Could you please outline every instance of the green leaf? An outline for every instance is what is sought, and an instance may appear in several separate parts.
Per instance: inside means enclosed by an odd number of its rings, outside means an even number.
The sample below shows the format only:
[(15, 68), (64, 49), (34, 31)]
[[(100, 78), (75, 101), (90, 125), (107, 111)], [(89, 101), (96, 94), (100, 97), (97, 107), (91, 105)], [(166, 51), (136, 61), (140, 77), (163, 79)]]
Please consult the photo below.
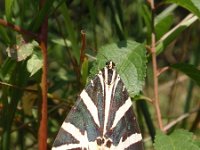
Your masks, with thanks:
[[(174, 5), (171, 5), (164, 10), (158, 15), (156, 16), (155, 21), (155, 25), (156, 37), (158, 40), (162, 36), (168, 31), (171, 26), (172, 25), (174, 16), (173, 15), (172, 16), (173, 12), (177, 6), (178, 5), (172, 4)], [(143, 5), (142, 8), (141, 14), (144, 20), (146, 33), (147, 37), (147, 43), (151, 43), (151, 25), (151, 12), (147, 6), (148, 5)]]
[(88, 72), (88, 59), (86, 58), (84, 58), (84, 60), (82, 64), (81, 71), (81, 81), (82, 85), (85, 85), (87, 80)]
[(200, 140), (197, 139), (196, 138), (195, 143), (200, 149)]
[(11, 47), (8, 47), (6, 50), (8, 57), (12, 57), (11, 58), (16, 60), (19, 61), (25, 60), (26, 58), (32, 54), (34, 49), (37, 47), (38, 47), (38, 43), (35, 41), (29, 42), (31, 43), (26, 43), (23, 39), (22, 37), (17, 37), (17, 44)]
[(156, 38), (158, 39), (166, 33), (170, 28), (173, 22), (173, 15), (169, 15), (164, 18), (162, 18), (162, 20), (156, 24), (155, 28), (156, 32)]
[[(38, 96), (34, 93), (30, 92), (25, 92), (23, 93), (22, 102), (22, 107), (25, 115), (33, 116), (31, 115), (33, 115), (32, 113), (35, 102)], [(35, 85), (28, 86), (28, 89), (37, 90), (38, 85), (37, 84), (33, 84)]]
[[(12, 127), (16, 112), (17, 112), (17, 109), (18, 103), (23, 93), (23, 90), (19, 90), (18, 88), (13, 88), (5, 87), (2, 93), (3, 94), (1, 99), (3, 99), (3, 107), (1, 115), (1, 125), (3, 125), (3, 131), (1, 136), (3, 141), (1, 141), (2, 143), (0, 144), (2, 148), (0, 148), (6, 150), (10, 149), (11, 141), (11, 137)], [(10, 78), (8, 82), (9, 84), (24, 88), (27, 83), (28, 78), (27, 74), (28, 75), (27, 71), (25, 68), (25, 63), (21, 62), (17, 63), (15, 62), (14, 70), (11, 72), (7, 72), (10, 73)], [(13, 60), (12, 62), (14, 62)], [(12, 147), (11, 149), (13, 149)]]
[(160, 131), (157, 132), (155, 140), (155, 145), (154, 143), (155, 150), (199, 150), (199, 148), (196, 144), (195, 146), (195, 141), (193, 139), (193, 135), (192, 133), (185, 130), (179, 129), (177, 130), (175, 130), (172, 134), (168, 135), (166, 135)]
[(1, 25), (0, 28), (0, 35), (1, 35), (0, 39), (2, 42), (3, 43), (6, 45), (6, 44), (10, 43), (10, 40), (8, 34), (5, 29), (5, 27), (4, 29)]
[(15, 1), (11, 0), (5, 0), (5, 7), (6, 17), (8, 21), (11, 21), (11, 15), (13, 3)]
[(102, 47), (97, 55), (97, 61), (95, 65), (93, 67), (91, 71), (93, 74), (98, 72), (97, 71), (100, 69), (104, 67), (106, 62), (109, 60), (111, 60), (116, 64), (117, 70), (121, 77), (131, 97), (133, 97), (138, 94), (144, 84), (144, 80), (146, 73), (146, 64), (147, 60), (146, 55), (146, 50), (143, 44), (137, 43), (138, 42), (127, 40), (129, 41), (125, 41), (117, 43), (110, 44)]
[(191, 12), (196, 15), (200, 18), (200, 1), (198, 0), (166, 0), (166, 2), (172, 3), (176, 3), (176, 4), (181, 6), (187, 9)]
[(51, 41), (54, 43), (62, 46), (66, 46), (71, 47), (72, 45), (72, 44), (68, 39), (58, 38), (53, 38)]
[(200, 1), (198, 0), (191, 0), (195, 6), (199, 11), (200, 13)]
[(184, 19), (176, 26), (168, 32), (164, 34), (161, 38), (156, 44), (156, 53), (158, 54), (162, 52), (169, 44), (181, 34), (184, 30), (192, 25), (198, 18), (198, 17), (191, 14), (190, 14)]
[(170, 28), (173, 23), (174, 19), (174, 15), (172, 14), (175, 9), (176, 9), (177, 5), (173, 4), (174, 5), (171, 5), (164, 10), (157, 16), (156, 15), (155, 22), (156, 38), (159, 39), (160, 39), (160, 37), (164, 35)]
[[(116, 30), (116, 32), (120, 40), (125, 40), (126, 38), (124, 34), (123, 28), (122, 15), (121, 18), (119, 13), (121, 11), (118, 9), (120, 9), (119, 7), (121, 6), (117, 5), (120, 6), (116, 8), (118, 8), (116, 11), (113, 3), (113, 1), (107, 1), (108, 6), (111, 13), (111, 17), (112, 21), (115, 26)], [(117, 2), (115, 2), (119, 4), (121, 2), (119, 1)]]
[(42, 68), (43, 63), (42, 56), (41, 52), (34, 52), (34, 53), (31, 57), (27, 62), (27, 69), (30, 73), (31, 75), (30, 76), (34, 75), (34, 74)]
[(51, 11), (51, 9), (53, 5), (54, 0), (49, 0), (45, 2), (45, 4), (39, 12), (36, 11), (37, 15), (36, 16), (33, 20), (30, 26), (30, 29), (33, 31), (37, 31), (40, 26), (44, 21), (46, 16), (48, 16), (48, 15)]
[(76, 32), (74, 29), (74, 25), (73, 22), (70, 17), (70, 12), (66, 4), (64, 3), (63, 3), (60, 8), (60, 10), (64, 18), (64, 23), (67, 28), (64, 28), (68, 31), (66, 31), (68, 34), (69, 39), (72, 45), (72, 49), (71, 53), (73, 54), (73, 57), (75, 57), (78, 63), (79, 61), (80, 53), (77, 39)]
[(141, 10), (142, 8), (141, 13), (141, 14), (144, 20), (145, 25), (145, 29), (146, 31), (145, 30), (147, 37), (147, 43), (150, 43), (151, 39), (150, 41), (151, 37), (151, 12), (149, 8), (149, 7), (146, 6), (148, 5), (142, 5)]
[(188, 76), (193, 80), (200, 86), (200, 70), (198, 70), (195, 66), (190, 64), (186, 64), (180, 63), (181, 64), (177, 64), (171, 65), (172, 68), (177, 69), (177, 70), (182, 72)]
[(0, 79), (3, 81), (8, 82), (9, 81), (16, 66), (16, 62), (13, 60), (9, 58), (7, 58), (3, 63), (0, 68)]

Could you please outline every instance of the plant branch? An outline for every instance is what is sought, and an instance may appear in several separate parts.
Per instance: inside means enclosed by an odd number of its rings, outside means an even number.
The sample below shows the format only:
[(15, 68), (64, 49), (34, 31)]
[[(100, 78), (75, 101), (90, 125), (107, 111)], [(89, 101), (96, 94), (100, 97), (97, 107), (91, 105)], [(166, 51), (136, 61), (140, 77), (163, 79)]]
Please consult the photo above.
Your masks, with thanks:
[(15, 85), (3, 82), (0, 81), (0, 85), (3, 85), (11, 87), (17, 89), (27, 91), (27, 92), (38, 93), (38, 91), (33, 89), (20, 87), (20, 86)]
[(38, 38), (37, 34), (34, 33), (23, 29), (20, 27), (16, 25), (14, 25), (2, 19), (0, 19), (0, 25), (2, 25), (9, 28), (13, 29), (15, 31), (24, 35), (27, 35), (36, 39), (38, 39)]
[(163, 128), (165, 130), (163, 131), (168, 131), (169, 129), (175, 125), (188, 117), (192, 114), (197, 112), (200, 111), (200, 109), (198, 108), (196, 109), (193, 110), (193, 111), (186, 113), (183, 114), (174, 120), (169, 123)]
[[(41, 109), (40, 115), (41, 115), (38, 133), (38, 144), (39, 150), (46, 150), (47, 148), (47, 88), (48, 90), (47, 83), (47, 45), (48, 27), (48, 16), (46, 16), (42, 25), (41, 25), (39, 38), (40, 40), (40, 42), (39, 42), (42, 53), (43, 59), (42, 76), (41, 84), (42, 94)], [(45, 4), (45, 0), (40, 0), (41, 7), (43, 7)]]
[(154, 26), (154, 11), (155, 9), (154, 0), (149, 0), (148, 3), (149, 1), (152, 11), (152, 20), (151, 25), (152, 29), (151, 40), (151, 50), (152, 58), (153, 72), (154, 88), (154, 97), (153, 104), (155, 108), (156, 115), (157, 117), (158, 125), (161, 131), (163, 131), (163, 126), (161, 114), (160, 109), (159, 103), (158, 90), (158, 83), (157, 68), (156, 51), (155, 45), (156, 43), (155, 31)]
[(169, 66), (165, 66), (167, 67), (164, 67), (158, 70), (157, 72), (157, 76), (160, 76), (161, 74), (169, 69)]
[(197, 20), (198, 20), (198, 17), (191, 13), (188, 15), (179, 23), (173, 28), (165, 34), (158, 40), (160, 41), (157, 41), (156, 45), (157, 45), (166, 39), (173, 33), (178, 29), (184, 26), (188, 26), (188, 24)]
[[(169, 123), (163, 127), (163, 130), (166, 132), (171, 128), (177, 124), (178, 123), (185, 119), (191, 115), (195, 113), (196, 113), (200, 112), (200, 108), (196, 108), (191, 111), (187, 113), (185, 113), (178, 117), (174, 120)], [(145, 138), (144, 141), (145, 142), (149, 141), (151, 139), (149, 135), (148, 137)]]
[(82, 29), (81, 32), (81, 38), (82, 42), (81, 43), (80, 56), (80, 68), (84, 60), (85, 54), (86, 40), (86, 34)]

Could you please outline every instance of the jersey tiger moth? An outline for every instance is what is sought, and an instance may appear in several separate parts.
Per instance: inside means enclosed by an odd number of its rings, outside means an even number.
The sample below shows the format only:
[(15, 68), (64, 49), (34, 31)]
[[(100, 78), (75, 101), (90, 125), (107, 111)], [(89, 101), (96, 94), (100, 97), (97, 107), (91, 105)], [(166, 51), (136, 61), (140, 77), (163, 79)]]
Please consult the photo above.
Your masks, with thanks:
[(110, 60), (103, 69), (95, 76), (81, 93), (74, 107), (73, 107), (63, 123), (55, 140), (53, 144), (52, 150), (143, 150), (142, 136), (132, 108), (132, 103), (124, 84), (121, 79), (115, 68), (115, 64)]

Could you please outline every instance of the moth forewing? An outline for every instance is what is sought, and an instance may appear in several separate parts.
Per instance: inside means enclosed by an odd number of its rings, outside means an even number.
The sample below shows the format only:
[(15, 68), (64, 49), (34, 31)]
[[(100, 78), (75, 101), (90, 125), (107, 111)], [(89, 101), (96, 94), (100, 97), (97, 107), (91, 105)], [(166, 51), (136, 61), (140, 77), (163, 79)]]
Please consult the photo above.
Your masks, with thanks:
[(132, 103), (124, 84), (121, 79), (115, 68), (115, 64), (110, 60), (106, 65), (89, 83), (86, 87), (81, 93), (75, 105), (70, 112), (63, 123), (59, 132), (53, 144), (52, 149), (57, 150), (75, 149), (78, 150), (124, 150), (122, 149), (131, 150), (143, 150), (142, 136), (134, 114), (132, 107)]

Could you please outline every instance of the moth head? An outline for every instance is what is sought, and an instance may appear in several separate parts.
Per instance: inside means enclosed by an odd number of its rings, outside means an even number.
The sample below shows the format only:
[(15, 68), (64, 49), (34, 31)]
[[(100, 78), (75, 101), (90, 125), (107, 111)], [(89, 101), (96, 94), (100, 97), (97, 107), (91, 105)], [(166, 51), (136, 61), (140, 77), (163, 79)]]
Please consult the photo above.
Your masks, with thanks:
[(106, 67), (109, 69), (113, 69), (115, 67), (115, 63), (110, 60), (111, 61), (106, 62)]

